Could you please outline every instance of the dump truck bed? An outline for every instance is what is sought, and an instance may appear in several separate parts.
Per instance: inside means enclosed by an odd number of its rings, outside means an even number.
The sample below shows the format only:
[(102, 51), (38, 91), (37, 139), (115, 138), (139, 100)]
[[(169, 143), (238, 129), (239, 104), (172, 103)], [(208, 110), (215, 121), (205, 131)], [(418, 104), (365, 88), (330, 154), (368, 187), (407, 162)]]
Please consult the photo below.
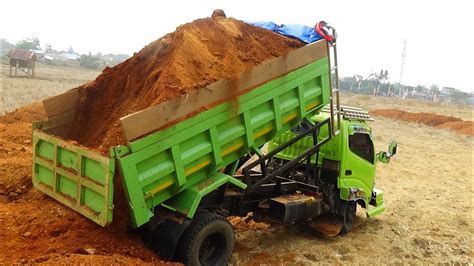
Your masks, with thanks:
[(33, 162), (33, 184), (38, 189), (97, 223), (104, 226), (112, 221), (113, 201), (113, 181), (115, 169), (115, 159), (101, 155), (95, 152), (50, 135), (39, 130), (33, 128), (33, 137), (34, 153)]
[[(229, 183), (242, 189), (246, 186), (234, 177), (222, 174), (219, 170), (233, 163), (250, 151), (263, 145), (274, 137), (296, 125), (303, 118), (313, 115), (329, 102), (330, 89), (326, 41), (319, 41), (291, 52), (286, 56), (272, 59), (241, 74), (236, 82), (220, 81), (182, 97), (122, 118), (122, 125), (128, 141), (127, 145), (112, 147), (108, 156), (100, 155), (82, 146), (71, 143), (53, 135), (61, 135), (61, 129), (73, 123), (74, 111), (78, 104), (78, 99), (74, 92), (45, 101), (45, 107), (49, 116), (48, 121), (36, 123), (33, 130), (34, 152), (33, 180), (35, 187), (101, 225), (111, 223), (113, 206), (112, 200), (113, 178), (121, 178), (128, 201), (132, 227), (138, 227), (148, 222), (154, 215), (154, 208), (159, 205), (192, 218), (203, 196), (222, 185)], [(68, 99), (72, 106), (59, 105)]]

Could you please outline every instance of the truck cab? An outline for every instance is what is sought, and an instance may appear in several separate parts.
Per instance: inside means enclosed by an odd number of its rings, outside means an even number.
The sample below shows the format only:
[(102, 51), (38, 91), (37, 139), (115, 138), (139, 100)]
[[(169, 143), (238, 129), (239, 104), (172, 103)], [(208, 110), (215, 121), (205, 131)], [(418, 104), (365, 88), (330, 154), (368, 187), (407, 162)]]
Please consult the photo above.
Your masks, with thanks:
[[(348, 218), (348, 223), (343, 224), (342, 233), (350, 230), (352, 220), (355, 216), (356, 206), (359, 205), (366, 209), (367, 217), (373, 217), (382, 213), (385, 209), (383, 198), (383, 192), (375, 187), (376, 166), (377, 162), (388, 162), (390, 157), (396, 153), (396, 142), (391, 143), (391, 151), (376, 154), (372, 137), (372, 130), (367, 122), (373, 120), (367, 113), (357, 108), (358, 115), (349, 115), (349, 111), (342, 114), (337, 133), (324, 145), (320, 147), (319, 152), (312, 156), (310, 162), (301, 162), (299, 166), (294, 168), (288, 174), (291, 179), (298, 179), (310, 175), (312, 184), (318, 187), (324, 198), (324, 208), (326, 212), (339, 215), (344, 219)], [(269, 142), (268, 150), (270, 151), (293, 138), (305, 130), (309, 125), (319, 123), (330, 118), (330, 112), (321, 112)], [(309, 135), (276, 154), (274, 160), (275, 167), (295, 159), (297, 155), (314, 145), (313, 137)], [(320, 127), (317, 137), (318, 141), (328, 138), (331, 133), (330, 124)]]

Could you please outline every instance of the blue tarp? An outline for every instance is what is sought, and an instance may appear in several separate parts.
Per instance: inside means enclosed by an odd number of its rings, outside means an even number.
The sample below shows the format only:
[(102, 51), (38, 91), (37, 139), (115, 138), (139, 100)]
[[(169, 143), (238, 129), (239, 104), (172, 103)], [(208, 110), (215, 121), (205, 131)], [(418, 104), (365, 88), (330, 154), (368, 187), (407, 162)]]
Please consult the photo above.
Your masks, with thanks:
[(267, 29), (285, 36), (296, 38), (306, 43), (311, 43), (321, 39), (323, 38), (316, 32), (314, 28), (302, 25), (298, 25), (294, 24), (286, 25), (285, 24), (279, 25), (273, 22), (267, 21), (268, 22), (262, 21), (264, 22), (250, 22), (250, 24)]

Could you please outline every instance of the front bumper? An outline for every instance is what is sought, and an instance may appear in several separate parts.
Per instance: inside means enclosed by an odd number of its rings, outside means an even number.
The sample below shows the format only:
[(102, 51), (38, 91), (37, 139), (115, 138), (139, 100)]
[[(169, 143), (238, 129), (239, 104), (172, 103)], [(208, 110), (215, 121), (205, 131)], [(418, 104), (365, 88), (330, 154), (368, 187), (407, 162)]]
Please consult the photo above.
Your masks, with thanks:
[(368, 203), (374, 207), (368, 207), (366, 213), (369, 218), (375, 217), (376, 216), (384, 212), (385, 211), (385, 207), (383, 197), (383, 191), (379, 189), (375, 188), (374, 188), (372, 192), (371, 201)]

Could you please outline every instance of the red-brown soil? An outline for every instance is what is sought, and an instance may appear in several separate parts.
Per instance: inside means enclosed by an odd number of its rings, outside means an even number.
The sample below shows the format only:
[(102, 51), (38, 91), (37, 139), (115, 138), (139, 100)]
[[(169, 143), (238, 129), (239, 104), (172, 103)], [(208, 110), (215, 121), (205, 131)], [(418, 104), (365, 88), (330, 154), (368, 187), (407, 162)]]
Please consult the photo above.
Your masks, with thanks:
[[(161, 260), (148, 248), (144, 244), (136, 234), (128, 233), (125, 229), (126, 218), (116, 215), (114, 224), (108, 228), (103, 228), (86, 219), (79, 214), (63, 206), (47, 196), (33, 189), (31, 179), (32, 155), (31, 122), (45, 117), (41, 104), (34, 104), (20, 109), (12, 113), (0, 117), (0, 222), (1, 226), (0, 235), (0, 264), (19, 262), (28, 263), (37, 262), (52, 263), (60, 257), (62, 262), (66, 258), (67, 263), (87, 262), (114, 263), (118, 261), (134, 264), (145, 262), (159, 263)], [(78, 255), (87, 254), (87, 250), (92, 251), (95, 255)], [(129, 257), (124, 260), (119, 256)]]
[(374, 116), (381, 116), (393, 119), (407, 122), (411, 122), (423, 124), (437, 128), (444, 129), (449, 129), (454, 131), (457, 133), (469, 135), (474, 136), (474, 122), (470, 121), (464, 121), (458, 118), (454, 117), (446, 116), (430, 113), (413, 113), (395, 109), (380, 109), (378, 110), (370, 111), (369, 113)]
[(464, 134), (474, 136), (474, 122), (470, 121), (455, 121), (451, 122), (447, 122), (436, 126), (436, 128), (449, 129), (461, 134)]
[(15, 112), (0, 117), (0, 199), (11, 198), (15, 198), (31, 187), (31, 156), (32, 152), (31, 133), (31, 121), (39, 119), (45, 115), (41, 104), (34, 104), (25, 107)]
[(267, 30), (230, 18), (217, 17), (201, 19), (178, 27), (175, 32), (170, 33), (148, 45), (128, 60), (112, 68), (107, 68), (99, 75), (95, 81), (79, 87), (81, 100), (75, 125), (67, 137), (91, 148), (107, 151), (111, 146), (125, 143), (119, 120), (122, 117), (210, 84), (221, 79), (234, 80), (237, 74), (268, 59), (286, 54), (290, 51), (304, 44), (294, 39), (287, 38)]

